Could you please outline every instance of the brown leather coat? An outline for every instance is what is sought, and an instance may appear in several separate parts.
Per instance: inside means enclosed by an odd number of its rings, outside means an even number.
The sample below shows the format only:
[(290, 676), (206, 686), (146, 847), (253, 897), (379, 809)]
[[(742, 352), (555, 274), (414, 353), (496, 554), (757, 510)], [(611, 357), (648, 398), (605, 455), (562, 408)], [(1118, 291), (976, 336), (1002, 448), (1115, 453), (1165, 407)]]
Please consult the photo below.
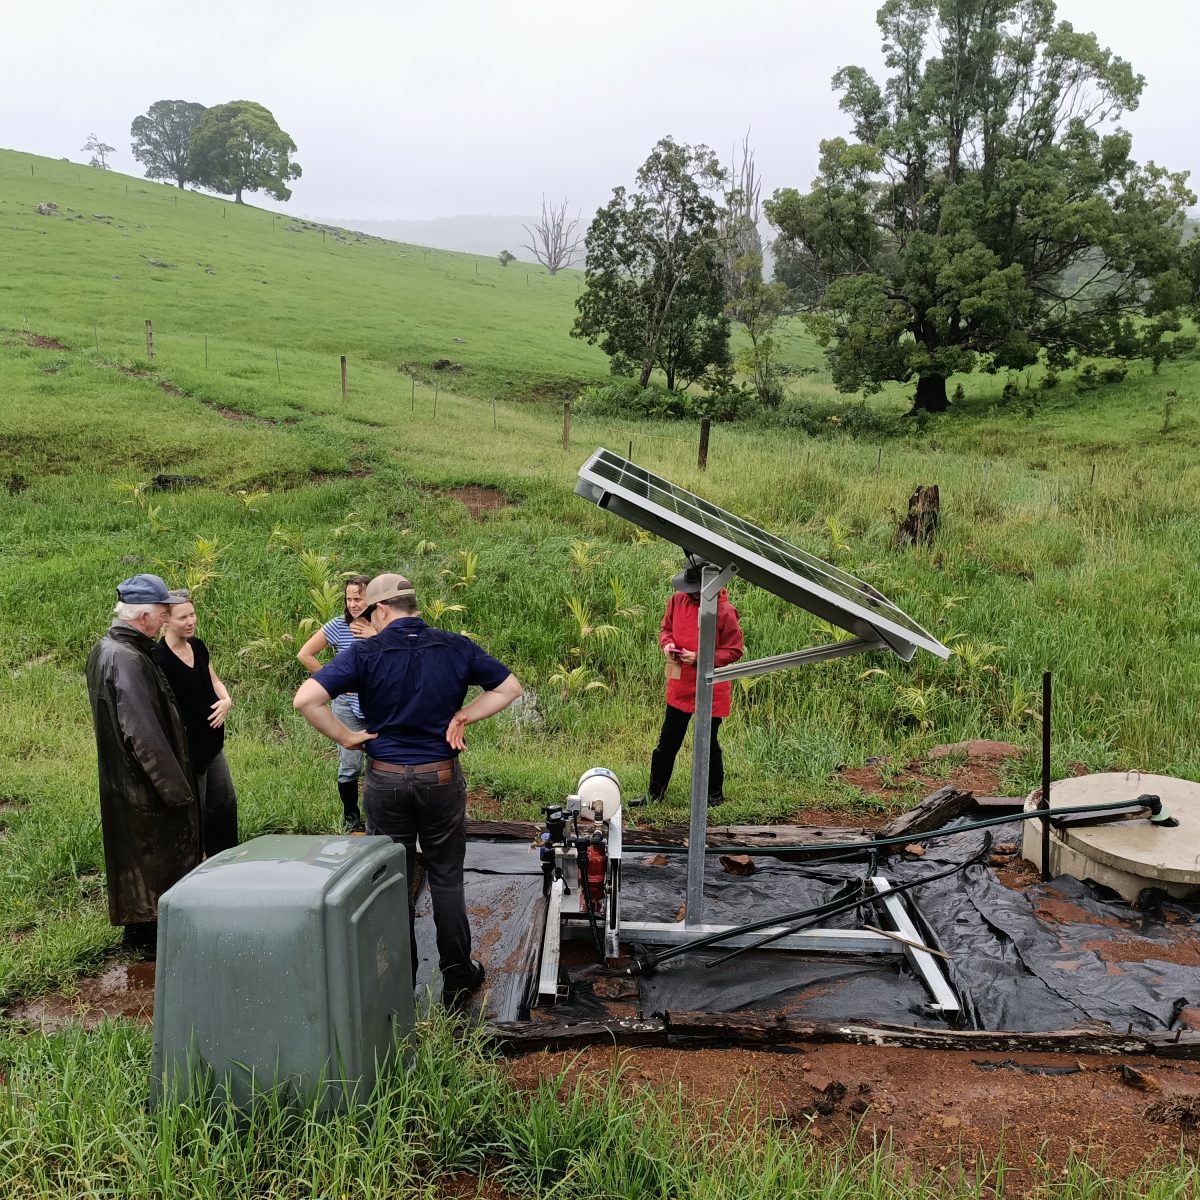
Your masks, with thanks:
[(115, 926), (156, 920), (159, 895), (201, 861), (199, 811), (184, 729), (171, 691), (155, 657), (155, 641), (123, 622), (116, 622), (91, 652), (85, 669), (97, 743), (100, 801), (110, 918)]

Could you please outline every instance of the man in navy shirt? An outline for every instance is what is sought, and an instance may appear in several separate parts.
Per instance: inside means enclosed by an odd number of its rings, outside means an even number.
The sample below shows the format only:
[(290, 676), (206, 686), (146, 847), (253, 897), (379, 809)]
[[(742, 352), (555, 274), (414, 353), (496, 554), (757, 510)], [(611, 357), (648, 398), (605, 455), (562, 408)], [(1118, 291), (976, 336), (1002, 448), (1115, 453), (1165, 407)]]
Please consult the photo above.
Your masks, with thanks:
[[(319, 732), (347, 749), (363, 749), (369, 757), (363, 797), (368, 834), (383, 834), (406, 847), (410, 879), (419, 836), (433, 905), (444, 994), (448, 1002), (460, 1002), (483, 984), (484, 966), (471, 958), (471, 940), (463, 883), (466, 836), (466, 784), (458, 763), (466, 726), (495, 715), (522, 695), (521, 685), (508, 669), (466, 637), (428, 626), (419, 616), (413, 586), (402, 574), (377, 575), (366, 588), (364, 617), (370, 621), (376, 636), (355, 641), (298, 688), (293, 706)], [(332, 699), (346, 692), (357, 692), (367, 729), (350, 731), (329, 709)], [(469, 705), (462, 706), (469, 686), (484, 689)], [(410, 905), (410, 933), (415, 983), (416, 952)]]

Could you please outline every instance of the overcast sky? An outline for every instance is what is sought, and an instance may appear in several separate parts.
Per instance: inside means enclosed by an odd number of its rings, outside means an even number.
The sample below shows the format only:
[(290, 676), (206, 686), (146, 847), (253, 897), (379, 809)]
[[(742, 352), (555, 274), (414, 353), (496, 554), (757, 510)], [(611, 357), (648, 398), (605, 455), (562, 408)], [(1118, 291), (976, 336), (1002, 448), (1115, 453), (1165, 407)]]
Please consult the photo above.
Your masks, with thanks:
[[(627, 183), (660, 135), (709, 144), (726, 159), (749, 127), (765, 189), (809, 185), (820, 139), (846, 130), (829, 77), (842, 64), (880, 65), (875, 0), (721, 0), (493, 0), (344, 0), (340, 4), (290, 0), (167, 0), (136, 4), (120, 0), (13, 0), (0, 36), (0, 146), (85, 161), (80, 148), (90, 131), (117, 147), (114, 168), (140, 175), (129, 149), (129, 122), (157, 99), (188, 99), (209, 105), (234, 99), (254, 99), (269, 108), (295, 141), (304, 172), (286, 209), (304, 216), (417, 219), (464, 214), (526, 214), (537, 210), (541, 196), (568, 197), (588, 217), (616, 184)], [(1195, 0), (1060, 0), (1059, 16), (1096, 34), (1148, 80), (1140, 109), (1126, 117), (1137, 158), (1192, 171), (1193, 190), (1200, 184), (1200, 136), (1196, 131)]]

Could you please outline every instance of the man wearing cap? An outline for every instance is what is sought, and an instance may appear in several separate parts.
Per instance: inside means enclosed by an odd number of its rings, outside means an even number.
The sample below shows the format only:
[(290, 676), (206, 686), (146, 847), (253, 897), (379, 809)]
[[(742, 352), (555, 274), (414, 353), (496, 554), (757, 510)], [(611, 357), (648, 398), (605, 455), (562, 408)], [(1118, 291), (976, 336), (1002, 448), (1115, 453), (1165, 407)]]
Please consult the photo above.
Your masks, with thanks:
[[(298, 688), (293, 705), (315, 729), (347, 749), (365, 749), (369, 759), (363, 795), (368, 834), (385, 834), (406, 847), (410, 879), (418, 836), (425, 862), (434, 915), (444, 995), (449, 1003), (459, 1003), (482, 985), (484, 966), (471, 958), (471, 937), (464, 896), (466, 784), (458, 763), (466, 726), (493, 716), (522, 695), (521, 685), (507, 668), (466, 637), (428, 626), (419, 616), (413, 585), (402, 575), (388, 573), (373, 578), (366, 589), (363, 617), (369, 620), (376, 636), (355, 641)], [(357, 692), (367, 729), (358, 733), (347, 728), (330, 710), (331, 699), (347, 692)], [(410, 929), (414, 983), (417, 959), (411, 908)], [(470, 686), (484, 689), (469, 705), (462, 705)]]
[(86, 677), (97, 743), (101, 815), (110, 921), (124, 927), (124, 944), (153, 957), (156, 943), (158, 899), (163, 892), (199, 863), (201, 854), (199, 814), (184, 728), (171, 690), (156, 660), (155, 641), (168, 617), (169, 591), (160, 576), (142, 573), (118, 584), (113, 625), (88, 655)]

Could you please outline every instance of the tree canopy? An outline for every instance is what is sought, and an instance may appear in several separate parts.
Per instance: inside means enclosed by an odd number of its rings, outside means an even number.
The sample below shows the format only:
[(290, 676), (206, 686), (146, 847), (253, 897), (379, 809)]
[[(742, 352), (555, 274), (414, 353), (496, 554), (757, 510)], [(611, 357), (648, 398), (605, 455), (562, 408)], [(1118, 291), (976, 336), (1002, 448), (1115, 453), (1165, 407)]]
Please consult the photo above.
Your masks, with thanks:
[(234, 195), (236, 202), (242, 203), (243, 191), (263, 191), (280, 201), (290, 199), (291, 191), (285, 184), (302, 175), (301, 166), (290, 158), (297, 148), (290, 136), (280, 128), (272, 114), (263, 106), (251, 101), (234, 101), (207, 109), (197, 122), (190, 141), (191, 178), (202, 186), (218, 193)]
[(146, 113), (135, 118), (131, 124), (132, 152), (135, 159), (144, 165), (147, 177), (153, 179), (172, 179), (181, 189), (191, 178), (190, 153), (191, 137), (199, 120), (206, 110), (202, 104), (178, 100), (161, 100), (152, 104)]
[(697, 380), (708, 367), (728, 365), (729, 322), (724, 313), (725, 294), (720, 255), (719, 208), (713, 194), (725, 180), (724, 170), (708, 147), (681, 145), (668, 137), (661, 139), (637, 173), (636, 189), (615, 188), (610, 202), (598, 211), (586, 234), (585, 288), (577, 303), (578, 314), (571, 333), (601, 347), (611, 358), (614, 374), (637, 374), (643, 388), (656, 365), (665, 372), (668, 389)]
[(955, 372), (1026, 367), (1045, 355), (1056, 366), (1086, 355), (1163, 357), (1189, 289), (1177, 262), (1185, 205), (1196, 202), (1183, 175), (1132, 160), (1131, 138), (1116, 122), (1139, 101), (1145, 80), (1094, 38), (1056, 20), (1053, 0), (888, 0), (877, 14), (889, 76), (882, 86), (859, 66), (844, 67), (832, 79), (853, 124), (853, 137), (822, 141), (819, 172), (809, 193), (783, 188), (765, 206), (783, 240), (807, 255), (825, 287), (807, 322), (827, 349), (835, 384), (844, 391), (876, 391), (885, 380), (917, 381), (915, 407), (935, 411), (947, 407), (945, 380)]

